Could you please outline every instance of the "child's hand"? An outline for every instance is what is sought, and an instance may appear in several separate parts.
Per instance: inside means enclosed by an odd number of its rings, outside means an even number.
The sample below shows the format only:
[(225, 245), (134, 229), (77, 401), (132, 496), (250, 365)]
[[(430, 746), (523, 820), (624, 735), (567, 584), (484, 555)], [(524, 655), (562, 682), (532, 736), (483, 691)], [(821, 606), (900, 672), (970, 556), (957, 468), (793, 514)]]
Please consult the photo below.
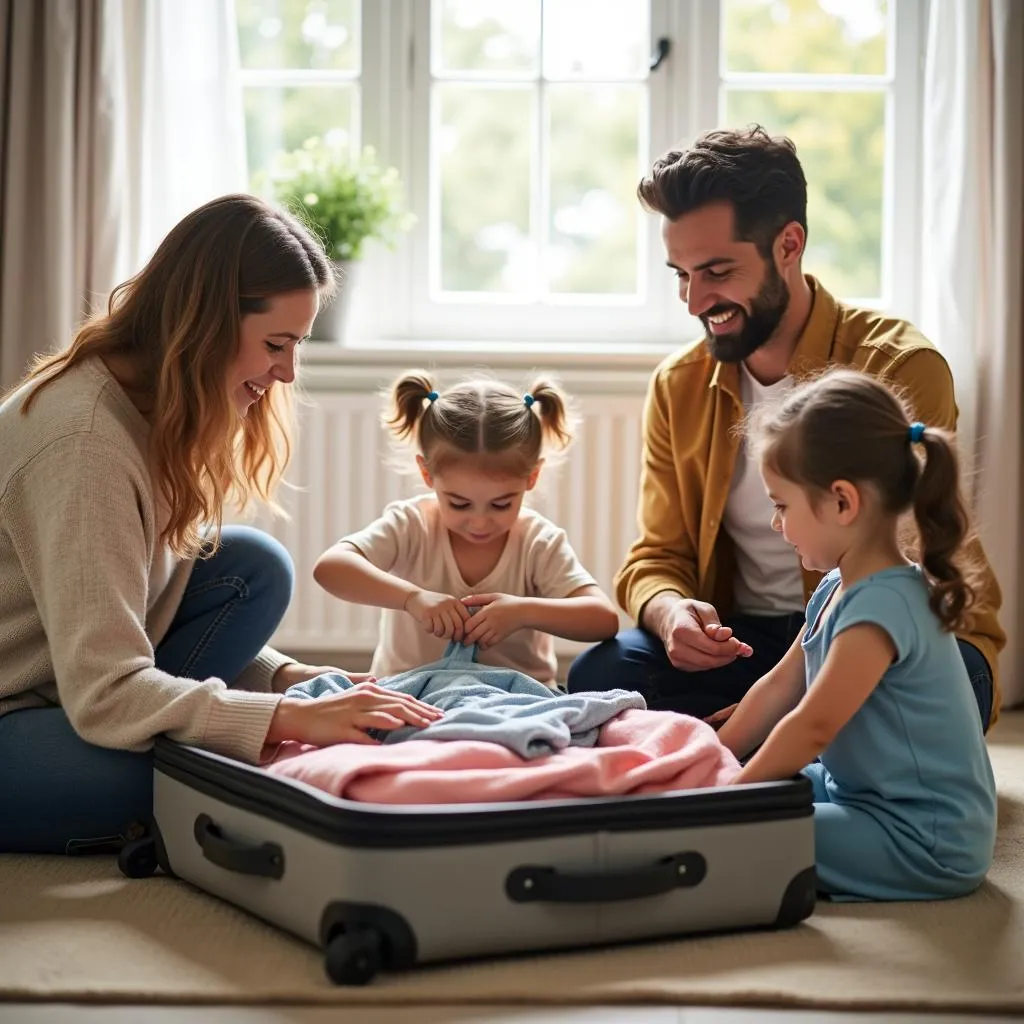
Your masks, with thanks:
[(478, 608), (466, 624), (466, 636), (463, 642), (467, 645), (476, 644), (482, 649), (494, 646), (524, 626), (525, 599), (505, 594), (468, 595), (461, 600), (464, 606)]
[(739, 706), (737, 702), (714, 713), (704, 718), (704, 722), (711, 725), (716, 731), (729, 719)]
[(285, 664), (279, 667), (273, 677), (272, 684), (274, 692), (284, 693), (290, 686), (312, 679), (320, 675), (329, 673), (343, 675), (354, 684), (377, 681), (372, 674), (352, 672), (332, 666), (313, 666), (295, 662)]
[(409, 596), (404, 606), (404, 610), (420, 623), (426, 631), (440, 638), (453, 639), (457, 642), (463, 642), (465, 623), (469, 620), (470, 616), (466, 606), (453, 596), (435, 592), (420, 590)]

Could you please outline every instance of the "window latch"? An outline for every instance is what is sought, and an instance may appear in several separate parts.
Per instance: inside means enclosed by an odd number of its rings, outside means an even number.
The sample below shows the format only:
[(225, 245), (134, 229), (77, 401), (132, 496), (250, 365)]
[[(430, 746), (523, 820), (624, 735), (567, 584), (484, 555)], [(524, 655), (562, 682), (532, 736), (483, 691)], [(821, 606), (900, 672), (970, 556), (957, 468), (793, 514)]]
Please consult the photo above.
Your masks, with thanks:
[(671, 40), (667, 37), (662, 37), (657, 40), (655, 51), (651, 56), (649, 66), (649, 71), (653, 72), (658, 69), (669, 54), (671, 49)]

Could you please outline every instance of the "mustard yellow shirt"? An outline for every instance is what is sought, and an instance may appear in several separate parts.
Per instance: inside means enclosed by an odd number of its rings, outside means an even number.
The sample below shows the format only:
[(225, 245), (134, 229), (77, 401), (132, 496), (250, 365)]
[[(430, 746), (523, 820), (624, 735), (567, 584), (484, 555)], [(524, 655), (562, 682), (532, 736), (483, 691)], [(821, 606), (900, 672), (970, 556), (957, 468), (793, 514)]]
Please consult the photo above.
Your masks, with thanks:
[[(644, 441), (638, 514), (639, 534), (616, 577), (616, 595), (621, 606), (639, 623), (644, 605), (658, 593), (669, 591), (714, 604), (720, 615), (729, 615), (733, 600), (734, 559), (732, 541), (721, 527), (740, 440), (735, 428), (743, 416), (738, 367), (713, 360), (702, 339), (665, 359), (653, 374), (645, 405)], [(836, 301), (813, 277), (806, 277), (813, 293), (812, 309), (787, 370), (798, 380), (836, 364), (853, 366), (892, 384), (904, 393), (918, 419), (931, 426), (955, 430), (958, 415), (951, 372), (942, 354), (909, 323), (873, 311), (854, 308)], [(979, 649), (992, 669), (994, 683), (993, 722), (999, 709), (998, 654), (1006, 642), (997, 615), (1001, 602), (999, 586), (979, 543), (972, 544), (971, 553), (983, 570), (972, 630), (961, 636)], [(805, 601), (809, 599), (822, 575), (803, 570)]]

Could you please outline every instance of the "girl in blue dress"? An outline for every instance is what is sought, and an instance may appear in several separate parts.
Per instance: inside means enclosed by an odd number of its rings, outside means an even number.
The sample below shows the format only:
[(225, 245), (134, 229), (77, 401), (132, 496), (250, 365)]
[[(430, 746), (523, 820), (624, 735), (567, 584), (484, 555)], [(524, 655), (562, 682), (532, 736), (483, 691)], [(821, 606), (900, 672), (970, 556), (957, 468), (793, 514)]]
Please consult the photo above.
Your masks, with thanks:
[[(756, 750), (735, 781), (745, 783), (782, 779), (802, 771), (814, 786), (816, 859), (820, 890), (838, 900), (898, 900), (955, 897), (971, 892), (981, 883), (992, 861), (997, 819), (995, 783), (969, 679), (954, 634), (969, 615), (974, 592), (963, 549), (969, 526), (952, 436), (912, 420), (903, 401), (872, 376), (845, 370), (830, 372), (791, 391), (779, 404), (757, 410), (747, 430), (775, 509), (772, 524), (796, 548), (804, 567), (826, 573), (808, 604), (805, 626), (784, 659), (755, 684), (719, 732), (720, 739), (741, 759)], [(912, 511), (917, 528), (920, 564), (907, 559), (900, 535), (901, 516)]]

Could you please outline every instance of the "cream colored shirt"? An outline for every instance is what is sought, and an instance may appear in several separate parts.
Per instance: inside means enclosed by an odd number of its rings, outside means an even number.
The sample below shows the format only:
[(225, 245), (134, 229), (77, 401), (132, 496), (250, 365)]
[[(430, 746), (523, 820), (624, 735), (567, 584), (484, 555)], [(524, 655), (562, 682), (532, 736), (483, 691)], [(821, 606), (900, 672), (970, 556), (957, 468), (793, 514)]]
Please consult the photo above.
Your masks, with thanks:
[(176, 558), (159, 538), (163, 524), (147, 462), (148, 425), (99, 358), (79, 365), (39, 392), (27, 416), (20, 412), (26, 389), (13, 392), (0, 409), (0, 713), (62, 705), (75, 731), (89, 743), (134, 751), (147, 749), (159, 734), (255, 763), (280, 696), (270, 692), (273, 673), (289, 659), (267, 647), (231, 688), (221, 679), (194, 680), (170, 675), (154, 667), (154, 649), (165, 636), (179, 606), (192, 569), (193, 560)]
[[(562, 530), (532, 509), (524, 508), (511, 531), (499, 561), (490, 574), (472, 586), (464, 581), (456, 564), (447, 530), (442, 525), (435, 495), (427, 494), (389, 504), (380, 518), (362, 530), (342, 538), (378, 568), (422, 588), (460, 598), (474, 594), (501, 593), (525, 597), (564, 598), (583, 586), (595, 585), (595, 579), (584, 569)], [(448, 641), (429, 635), (407, 612), (385, 609), (381, 613), (380, 636), (370, 669), (379, 679), (440, 659)], [(551, 634), (525, 628), (478, 654), (480, 664), (513, 668), (548, 684), (555, 681), (557, 666)]]

